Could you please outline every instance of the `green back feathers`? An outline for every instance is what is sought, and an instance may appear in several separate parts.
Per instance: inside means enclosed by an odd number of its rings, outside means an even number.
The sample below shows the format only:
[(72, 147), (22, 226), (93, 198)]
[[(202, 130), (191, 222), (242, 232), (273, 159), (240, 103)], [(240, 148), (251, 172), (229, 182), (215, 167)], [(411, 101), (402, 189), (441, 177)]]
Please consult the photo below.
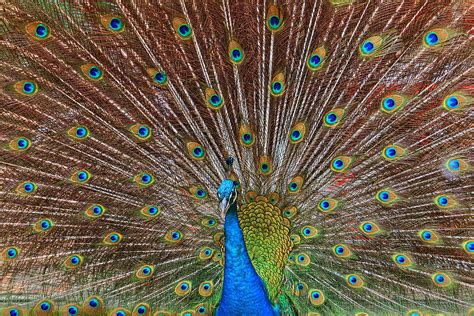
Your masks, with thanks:
[(282, 216), (280, 208), (276, 205), (279, 201), (279, 198), (271, 203), (269, 202), (269, 198), (264, 196), (257, 196), (254, 201), (245, 203), (241, 205), (238, 213), (239, 223), (243, 233), (248, 254), (257, 273), (261, 277), (265, 284), (271, 300), (275, 301), (283, 282), (283, 273), (287, 262), (287, 258), (292, 248), (292, 243), (290, 240), (290, 224), (288, 220)]

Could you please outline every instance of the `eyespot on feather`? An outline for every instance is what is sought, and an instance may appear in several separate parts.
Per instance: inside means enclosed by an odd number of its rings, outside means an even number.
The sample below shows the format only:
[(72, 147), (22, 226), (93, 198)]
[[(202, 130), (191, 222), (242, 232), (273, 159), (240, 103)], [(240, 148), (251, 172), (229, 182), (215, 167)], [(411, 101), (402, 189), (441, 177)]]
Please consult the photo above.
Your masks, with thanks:
[(330, 169), (334, 172), (340, 173), (345, 171), (350, 168), (353, 162), (353, 158), (352, 157), (341, 155), (343, 156), (338, 156), (334, 158), (331, 162)]
[(49, 231), (53, 228), (54, 224), (55, 223), (51, 220), (47, 218), (44, 218), (37, 221), (33, 224), (33, 231), (36, 233), (45, 233)]
[(284, 94), (286, 90), (285, 76), (283, 72), (279, 72), (274, 75), (272, 80), (270, 83), (270, 92), (272, 96), (277, 97), (278, 97)]
[(323, 119), (323, 123), (325, 127), (332, 128), (338, 127), (342, 122), (345, 114), (345, 110), (341, 108), (334, 108), (325, 114)]
[(308, 286), (305, 282), (301, 281), (300, 281), (293, 284), (293, 294), (298, 297), (306, 295), (306, 294), (308, 291)]
[(318, 306), (323, 304), (325, 300), (325, 297), (322, 291), (318, 289), (310, 289), (309, 292), (308, 297), (311, 304), (315, 306)]
[(123, 235), (117, 232), (111, 232), (107, 234), (106, 234), (103, 239), (102, 243), (108, 246), (115, 246), (122, 242), (123, 238)]
[(290, 219), (294, 218), (296, 215), (298, 211), (296, 206), (290, 205), (291, 206), (286, 206), (282, 211), (283, 218), (284, 217)]
[(70, 177), (69, 179), (72, 183), (77, 184), (85, 184), (90, 181), (91, 177), (92, 176), (90, 172), (86, 170), (81, 170), (74, 172)]
[(294, 261), (295, 259), (295, 263), (298, 265), (306, 267), (307, 266), (311, 263), (311, 260), (308, 254), (306, 253), (301, 253), (297, 255), (296, 254)]
[(14, 90), (21, 95), (24, 96), (28, 97), (33, 96), (38, 93), (39, 89), (39, 87), (35, 80), (22, 80), (21, 81), (15, 82), (13, 86)]
[(16, 189), (16, 192), (21, 195), (26, 196), (36, 193), (38, 186), (35, 182), (29, 181), (24, 181), (20, 183), (19, 184)]
[(291, 130), (290, 131), (288, 136), (291, 144), (297, 144), (303, 141), (306, 133), (306, 126), (304, 122), (300, 122), (296, 124), (295, 124)]
[(165, 71), (156, 69), (154, 68), (147, 68), (147, 72), (152, 81), (152, 83), (156, 86), (164, 88), (168, 85), (168, 77)]
[(438, 234), (434, 230), (428, 229), (423, 229), (418, 232), (418, 235), (422, 242), (429, 244), (436, 244), (440, 242), (440, 238)]
[(315, 72), (319, 70), (324, 66), (326, 59), (327, 54), (327, 50), (323, 47), (318, 47), (309, 55), (307, 60), (306, 63), (307, 67), (312, 71)]
[(111, 14), (107, 14), (100, 17), (101, 24), (109, 31), (113, 33), (121, 33), (125, 31), (125, 24), (123, 18), (119, 16)]
[(207, 107), (215, 111), (219, 110), (223, 107), (224, 103), (224, 101), (222, 97), (215, 89), (208, 87), (205, 90), (205, 99)]
[(200, 144), (196, 142), (192, 141), (185, 141), (185, 146), (187, 150), (188, 154), (192, 159), (200, 161), (200, 160), (204, 160), (205, 156), (206, 156), (206, 152), (203, 146)]
[(92, 219), (96, 219), (104, 216), (105, 213), (107, 209), (103, 205), (99, 204), (90, 204), (85, 211), (85, 215), (90, 218)]
[(199, 286), (199, 287), (198, 291), (200, 296), (204, 297), (208, 297), (212, 295), (214, 286), (212, 280), (206, 280), (208, 281), (203, 281)]
[(252, 146), (255, 142), (256, 141), (255, 134), (252, 130), (250, 126), (245, 124), (242, 124), (239, 129), (239, 140), (241, 145), (248, 148)]
[(229, 43), (228, 48), (228, 55), (231, 62), (235, 65), (240, 65), (243, 61), (245, 58), (245, 53), (241, 46), (237, 41), (233, 40), (232, 39)]
[(335, 244), (337, 245), (333, 246), (332, 250), (335, 256), (339, 258), (347, 258), (351, 256), (352, 256), (352, 252), (350, 248), (347, 245), (343, 244)]
[(392, 206), (396, 204), (400, 199), (396, 193), (392, 190), (387, 188), (386, 189), (382, 189), (377, 192), (375, 196), (376, 200), (380, 202), (383, 205), (388, 206)]
[(318, 236), (318, 229), (310, 225), (306, 225), (302, 227), (300, 231), (301, 235), (304, 239), (310, 239)]
[(293, 245), (297, 245), (301, 243), (301, 237), (297, 234), (292, 234), (291, 236), (290, 234), (290, 239)]
[(392, 257), (392, 259), (397, 266), (403, 269), (404, 268), (408, 268), (413, 266), (413, 261), (411, 257), (407, 254), (403, 253), (395, 253)]
[(190, 293), (192, 289), (192, 282), (187, 280), (185, 280), (178, 283), (175, 288), (175, 293), (179, 296), (184, 296)]
[(134, 136), (137, 141), (149, 141), (153, 134), (151, 129), (148, 125), (144, 124), (135, 124), (131, 126), (130, 126), (129, 130), (132, 135)]
[(271, 174), (273, 170), (271, 157), (267, 156), (259, 156), (258, 161), (258, 173), (262, 175), (267, 175)]
[(453, 284), (453, 280), (452, 279), (448, 274), (441, 272), (436, 272), (432, 274), (431, 277), (433, 284), (437, 286), (438, 287), (445, 288), (450, 286)]
[(442, 104), (443, 109), (447, 110), (449, 112), (454, 112), (461, 111), (467, 107), (471, 106), (473, 103), (473, 98), (465, 94), (461, 91), (456, 91), (444, 97)]
[(324, 213), (330, 213), (336, 211), (339, 206), (339, 201), (330, 197), (323, 197), (319, 202), (317, 207), (319, 211), (323, 212)]
[(148, 187), (154, 184), (155, 182), (155, 178), (151, 173), (145, 172), (143, 172), (138, 174), (133, 178), (133, 182), (139, 186), (139, 187), (144, 188)]
[(109, 316), (131, 316), (131, 312), (127, 309), (125, 309), (120, 307), (112, 309), (109, 313)]
[(356, 274), (348, 274), (345, 279), (346, 279), (346, 281), (347, 285), (353, 288), (360, 288), (364, 286), (365, 284), (364, 280), (363, 279), (360, 275)]
[(63, 316), (79, 316), (83, 315), (82, 309), (79, 305), (75, 304), (69, 304), (62, 306), (60, 310), (60, 315)]
[(462, 248), (466, 253), (470, 255), (474, 255), (474, 240), (468, 240), (462, 243)]
[(470, 170), (470, 166), (466, 160), (462, 158), (458, 157), (452, 157), (445, 162), (445, 168), (449, 171), (453, 173), (460, 174)]
[(77, 141), (81, 141), (87, 139), (90, 135), (88, 128), (82, 125), (78, 125), (80, 126), (75, 126), (71, 128), (67, 131), (67, 133), (73, 140)]
[(434, 49), (442, 47), (451, 39), (456, 35), (456, 31), (452, 29), (441, 27), (436, 27), (429, 30), (423, 34), (423, 46), (430, 49)]
[(433, 200), (434, 204), (439, 208), (445, 210), (447, 210), (455, 208), (458, 204), (454, 197), (449, 194), (438, 194)]
[(135, 273), (135, 277), (139, 279), (139, 280), (143, 280), (148, 279), (152, 277), (155, 271), (155, 267), (152, 265), (146, 264), (139, 267), (138, 268)]
[(174, 17), (172, 20), (172, 25), (176, 33), (181, 40), (188, 40), (192, 37), (193, 33), (192, 29), (188, 22), (182, 18), (180, 17)]
[(399, 110), (403, 107), (408, 103), (410, 99), (406, 96), (401, 94), (389, 94), (391, 95), (386, 95), (381, 101), (381, 111), (385, 113), (392, 114)]
[(19, 307), (15, 305), (11, 306), (8, 306), (2, 309), (0, 315), (3, 316), (26, 316), (26, 311)]
[(382, 157), (387, 160), (390, 161), (394, 161), (399, 160), (405, 156), (406, 156), (406, 149), (402, 148), (401, 146), (395, 145), (392, 144), (385, 147), (382, 151)]
[(43, 41), (51, 37), (51, 31), (50, 27), (46, 24), (40, 21), (29, 22), (25, 27), (25, 30), (28, 35), (35, 40), (39, 41)]
[(103, 79), (104, 75), (103, 70), (97, 65), (90, 63), (89, 64), (85, 64), (80, 67), (83, 74), (86, 78), (92, 81), (98, 81)]
[(56, 312), (56, 306), (55, 302), (49, 299), (42, 299), (33, 307), (32, 312), (35, 316), (45, 316), (54, 315)]
[(189, 195), (196, 200), (205, 200), (209, 199), (209, 196), (207, 190), (203, 187), (199, 185), (194, 185), (188, 188)]
[(31, 140), (25, 137), (24, 137), (20, 136), (22, 137), (17, 137), (13, 139), (9, 142), (8, 146), (10, 150), (18, 152), (22, 152), (26, 151), (31, 148), (32, 144)]
[(150, 316), (152, 315), (152, 311), (150, 306), (148, 303), (142, 302), (137, 304), (136, 304), (133, 310), (132, 311), (132, 316)]
[(105, 310), (105, 305), (103, 300), (100, 296), (95, 295), (88, 297), (83, 303), (82, 308), (85, 314), (94, 315), (102, 315)]
[(71, 270), (76, 269), (80, 267), (84, 264), (84, 257), (78, 254), (74, 254), (69, 256), (64, 260), (64, 267), (67, 269)]
[(183, 238), (184, 236), (182, 232), (178, 230), (170, 230), (166, 232), (165, 236), (165, 240), (171, 243), (175, 243), (180, 242)]
[(369, 237), (372, 237), (381, 233), (381, 231), (379, 227), (375, 222), (371, 221), (363, 221), (359, 226), (360, 231)]
[(273, 4), (269, 6), (267, 13), (266, 25), (268, 29), (272, 32), (277, 32), (281, 30), (284, 24), (283, 15), (283, 10), (281, 10), (281, 8)]
[(202, 260), (208, 260), (212, 258), (213, 256), (214, 250), (212, 248), (208, 247), (202, 247), (199, 252), (199, 256), (198, 257)]
[(11, 261), (17, 259), (21, 252), (20, 248), (13, 246), (12, 246), (5, 248), (1, 253), (2, 262), (3, 261)]
[(290, 194), (295, 194), (299, 193), (302, 187), (304, 182), (304, 178), (301, 176), (294, 176), (290, 181), (287, 188), (287, 193)]
[(377, 54), (381, 48), (381, 47), (383, 43), (383, 37), (379, 35), (375, 35), (364, 40), (359, 46), (359, 55), (362, 57), (372, 57), (377, 56)]

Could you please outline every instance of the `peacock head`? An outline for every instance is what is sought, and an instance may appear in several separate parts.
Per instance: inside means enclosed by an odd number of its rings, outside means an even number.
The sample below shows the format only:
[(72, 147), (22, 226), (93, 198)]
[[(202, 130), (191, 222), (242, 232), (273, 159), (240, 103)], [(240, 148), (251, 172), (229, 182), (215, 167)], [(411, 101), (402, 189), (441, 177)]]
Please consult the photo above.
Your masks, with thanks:
[(224, 218), (227, 212), (231, 206), (237, 202), (238, 196), (238, 192), (236, 183), (232, 180), (228, 179), (224, 179), (221, 183), (219, 187), (217, 192), (219, 200), (219, 204), (222, 218)]
[(238, 196), (238, 192), (237, 188), (239, 183), (229, 178), (232, 172), (234, 158), (228, 157), (226, 160), (226, 165), (225, 167), (227, 178), (222, 181), (219, 187), (217, 192), (219, 200), (219, 204), (222, 218), (225, 218), (225, 216), (230, 207), (237, 202)]

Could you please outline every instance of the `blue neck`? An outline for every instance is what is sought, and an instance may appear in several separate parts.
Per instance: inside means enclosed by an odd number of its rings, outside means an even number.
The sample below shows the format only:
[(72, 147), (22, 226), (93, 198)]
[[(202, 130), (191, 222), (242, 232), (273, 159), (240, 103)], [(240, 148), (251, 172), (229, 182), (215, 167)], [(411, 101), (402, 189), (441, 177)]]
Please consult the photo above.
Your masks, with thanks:
[(247, 252), (243, 235), (238, 221), (236, 204), (233, 204), (227, 213), (224, 226), (225, 234), (225, 251), (224, 280), (222, 296), (216, 315), (276, 315), (278, 314), (267, 297), (265, 287), (261, 279), (256, 272), (252, 264)]

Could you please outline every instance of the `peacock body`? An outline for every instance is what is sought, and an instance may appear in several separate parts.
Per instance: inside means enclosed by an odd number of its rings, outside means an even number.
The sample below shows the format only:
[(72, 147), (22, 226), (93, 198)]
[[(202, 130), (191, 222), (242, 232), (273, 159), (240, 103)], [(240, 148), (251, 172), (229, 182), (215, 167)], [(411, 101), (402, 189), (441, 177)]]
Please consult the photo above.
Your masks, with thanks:
[(1, 41), (0, 194), (0, 311), (4, 316), (95, 315), (125, 316), (202, 315), (474, 315), (472, 180), (472, 35), (473, 7), (469, 1), (409, 0), (405, 1), (331, 0), (298, 1), (128, 0), (10, 0), (2, 6)]

